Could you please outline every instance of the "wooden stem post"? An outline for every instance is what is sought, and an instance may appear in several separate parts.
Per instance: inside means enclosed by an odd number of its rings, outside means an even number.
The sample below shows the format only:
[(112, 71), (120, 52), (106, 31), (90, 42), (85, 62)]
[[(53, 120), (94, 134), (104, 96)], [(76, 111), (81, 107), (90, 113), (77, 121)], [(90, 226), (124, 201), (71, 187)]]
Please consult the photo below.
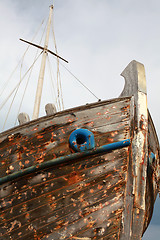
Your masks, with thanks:
[(126, 201), (124, 215), (124, 231), (122, 235), (121, 239), (136, 240), (140, 240), (142, 236), (143, 232), (143, 227), (145, 216), (145, 206), (146, 184), (147, 170), (148, 148), (148, 119), (147, 98), (146, 83), (144, 65), (136, 61), (132, 61), (121, 74), (125, 79), (125, 87), (121, 95), (122, 97), (127, 96), (133, 96), (133, 111), (132, 128), (131, 132), (132, 136), (132, 144), (130, 161), (128, 169), (129, 174), (128, 175), (127, 184)]

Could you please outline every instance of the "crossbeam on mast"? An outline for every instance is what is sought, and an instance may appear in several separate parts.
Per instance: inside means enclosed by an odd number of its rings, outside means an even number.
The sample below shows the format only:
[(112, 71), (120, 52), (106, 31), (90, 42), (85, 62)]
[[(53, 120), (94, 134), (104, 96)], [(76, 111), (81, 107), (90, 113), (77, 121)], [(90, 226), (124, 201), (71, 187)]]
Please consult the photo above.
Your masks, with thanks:
[(62, 60), (66, 62), (67, 64), (68, 62), (68, 61), (55, 53), (52, 51), (48, 49), (46, 49), (43, 47), (39, 45), (33, 43), (20, 38), (19, 40), (20, 40), (26, 43), (36, 47), (43, 50), (44, 51), (46, 51), (57, 57)]

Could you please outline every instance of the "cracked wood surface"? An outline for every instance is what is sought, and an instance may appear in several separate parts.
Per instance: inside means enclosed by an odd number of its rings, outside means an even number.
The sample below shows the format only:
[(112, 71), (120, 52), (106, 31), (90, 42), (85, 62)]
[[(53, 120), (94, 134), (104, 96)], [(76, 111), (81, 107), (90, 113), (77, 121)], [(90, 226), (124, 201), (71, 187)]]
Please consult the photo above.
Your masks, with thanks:
[[(2, 185), (1, 190), (0, 239), (69, 239), (84, 238), (99, 239), (103, 237), (109, 239), (112, 235), (112, 239), (118, 239), (122, 228), (122, 213), (124, 210), (124, 197), (129, 156), (129, 147), (105, 154), (72, 161), (66, 164), (62, 164), (21, 178), (11, 182)], [(20, 126), (20, 130), (17, 128), (14, 134), (2, 136), (0, 154), (2, 160), (0, 170), (2, 176), (29, 166), (38, 162), (46, 161), (55, 157), (62, 156), (70, 153), (68, 141), (69, 136), (72, 131), (79, 127), (84, 127), (92, 131), (95, 137), (96, 146), (100, 146), (104, 144), (110, 143), (129, 138), (130, 134), (130, 98), (125, 98), (106, 102), (97, 107), (86, 107), (81, 111), (74, 112), (74, 116), (68, 113), (54, 118), (46, 122), (36, 124), (28, 128)]]
[[(96, 156), (81, 158), (30, 174), (13, 181), (0, 185), (0, 240), (10, 240), (41, 239), (46, 240), (61, 239), (141, 239), (142, 235), (149, 223), (152, 215), (154, 203), (157, 195), (159, 184), (159, 145), (155, 130), (150, 114), (147, 117), (146, 108), (142, 110), (143, 114), (140, 114), (141, 110), (137, 108), (137, 99), (140, 103), (145, 97), (145, 86), (142, 84), (130, 87), (132, 91), (140, 90), (140, 94), (136, 96), (119, 98), (88, 105), (58, 113), (32, 121), (26, 124), (19, 126), (0, 134), (0, 177), (2, 177), (33, 165), (72, 153), (68, 141), (70, 135), (72, 131), (78, 128), (84, 128), (88, 129), (94, 133), (95, 139), (96, 147), (130, 138), (132, 142), (131, 146), (104, 154), (100, 154)], [(148, 164), (147, 157), (152, 151), (156, 157), (152, 165)], [(126, 95), (126, 89), (122, 93)]]

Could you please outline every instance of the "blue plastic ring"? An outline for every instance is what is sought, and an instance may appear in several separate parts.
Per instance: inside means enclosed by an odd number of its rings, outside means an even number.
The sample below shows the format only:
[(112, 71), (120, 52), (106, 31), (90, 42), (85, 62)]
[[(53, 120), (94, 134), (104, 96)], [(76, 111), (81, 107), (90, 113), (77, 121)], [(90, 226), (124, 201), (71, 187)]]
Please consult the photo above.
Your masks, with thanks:
[(69, 138), (69, 144), (72, 149), (76, 152), (83, 152), (87, 150), (93, 149), (95, 148), (95, 144), (94, 135), (92, 132), (87, 129), (81, 129), (83, 128), (79, 129), (78, 129), (72, 132)]

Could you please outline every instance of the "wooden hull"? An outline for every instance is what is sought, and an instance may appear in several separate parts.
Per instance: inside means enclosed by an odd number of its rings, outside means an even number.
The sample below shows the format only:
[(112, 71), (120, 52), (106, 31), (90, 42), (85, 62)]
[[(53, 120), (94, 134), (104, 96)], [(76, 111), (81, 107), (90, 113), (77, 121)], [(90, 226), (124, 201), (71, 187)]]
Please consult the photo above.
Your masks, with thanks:
[[(6, 240), (11, 239), (15, 240), (20, 239), (87, 239), (123, 239), (126, 226), (126, 220), (131, 214), (134, 204), (134, 198), (131, 194), (130, 184), (133, 161), (132, 142), (130, 146), (104, 153), (75, 159), (38, 171), (5, 183), (1, 184), (0, 201), (0, 239)], [(73, 109), (59, 113), (49, 117), (45, 117), (10, 130), (0, 135), (0, 155), (1, 159), (0, 172), (0, 178), (25, 168), (67, 155), (72, 153), (68, 141), (71, 132), (78, 128), (84, 128), (88, 129), (94, 133), (96, 147), (128, 139), (132, 139), (133, 135), (134, 97), (125, 97), (102, 102)], [(152, 214), (154, 202), (157, 194), (158, 188), (153, 169), (158, 168), (158, 163), (159, 159), (157, 159), (152, 166), (148, 164), (148, 172), (146, 188), (146, 197), (145, 218), (141, 224), (144, 232), (148, 225)], [(152, 138), (152, 145), (149, 139), (149, 152), (159, 152), (159, 147), (154, 130), (153, 124), (150, 117), (149, 138)]]

